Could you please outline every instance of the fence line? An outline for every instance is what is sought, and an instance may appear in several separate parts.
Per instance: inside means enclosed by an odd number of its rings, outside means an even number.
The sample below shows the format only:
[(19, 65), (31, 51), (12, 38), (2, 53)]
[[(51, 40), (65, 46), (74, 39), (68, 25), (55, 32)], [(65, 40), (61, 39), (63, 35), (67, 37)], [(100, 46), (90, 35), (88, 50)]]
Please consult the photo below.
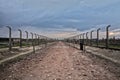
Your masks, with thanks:
[[(11, 26), (7, 26), (2, 28), (6, 28), (7, 31), (5, 32), (8, 32), (8, 38), (6, 37), (0, 38), (0, 48), (4, 48), (8, 47), (9, 49), (9, 51), (11, 51), (13, 47), (19, 46), (21, 49), (23, 46), (30, 47), (28, 46), (33, 46), (33, 50), (35, 53), (35, 46), (42, 44), (45, 44), (46, 46), (47, 42), (50, 42), (54, 40), (50, 38), (42, 35), (40, 35), (36, 33), (26, 31), (20, 30), (22, 29), (15, 30), (10, 27)], [(15, 34), (13, 34), (13, 31), (16, 31), (17, 33)], [(16, 35), (18, 33), (19, 35), (15, 36), (17, 37), (13, 36)], [(23, 36), (24, 33), (25, 36)]]
[[(109, 49), (113, 49), (120, 50), (120, 36), (119, 37), (119, 38), (114, 37), (117, 35), (114, 33), (110, 33), (113, 31), (110, 30), (111, 26), (112, 25), (109, 25), (105, 27), (105, 32), (103, 32), (102, 33), (101, 28), (99, 28), (95, 30), (93, 30), (89, 32), (78, 34), (80, 35), (70, 37), (65, 39), (66, 42), (77, 44), (83, 43), (84, 45), (97, 47)], [(114, 35), (112, 39), (111, 37), (111, 34)], [(100, 35), (106, 35), (104, 36), (100, 37), (102, 36)], [(118, 32), (118, 35), (120, 35), (120, 32), (119, 34)]]

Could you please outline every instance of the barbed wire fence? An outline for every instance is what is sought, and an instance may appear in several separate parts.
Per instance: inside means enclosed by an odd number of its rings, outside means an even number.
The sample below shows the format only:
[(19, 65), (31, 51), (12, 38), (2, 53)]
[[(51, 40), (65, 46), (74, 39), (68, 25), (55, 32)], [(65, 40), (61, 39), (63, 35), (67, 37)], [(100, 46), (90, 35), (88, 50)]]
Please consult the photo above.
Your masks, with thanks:
[[(71, 43), (76, 44), (76, 40), (80, 46), (80, 42), (81, 43), (87, 46), (97, 47), (102, 48), (111, 49), (120, 50), (120, 29), (118, 28), (119, 29), (115, 29), (110, 25), (109, 25), (105, 27), (100, 28), (102, 27), (89, 31), (90, 32), (85, 32), (80, 34), (76, 36), (76, 35), (65, 39), (65, 41)], [(78, 38), (79, 36), (79, 40)]]
[(34, 32), (31, 32), (19, 29), (15, 29), (9, 26), (3, 26), (5, 27), (0, 27), (0, 48), (9, 48), (10, 52), (13, 48), (17, 47), (21, 47), (20, 48), (33, 46), (33, 47), (44, 44), (45, 44), (46, 46), (47, 42), (52, 41), (52, 39), (42, 35), (40, 35)]

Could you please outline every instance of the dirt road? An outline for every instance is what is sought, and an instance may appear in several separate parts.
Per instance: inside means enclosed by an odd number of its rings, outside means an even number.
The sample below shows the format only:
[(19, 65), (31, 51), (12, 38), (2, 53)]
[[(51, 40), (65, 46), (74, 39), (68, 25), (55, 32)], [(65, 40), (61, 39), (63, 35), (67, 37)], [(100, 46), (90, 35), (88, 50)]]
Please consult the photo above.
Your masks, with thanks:
[[(42, 51), (39, 51), (35, 54), (33, 54), (27, 57), (27, 59), (21, 60), (19, 62), (13, 63), (7, 67), (3, 70), (2, 69), (0, 75), (1, 79), (0, 80), (120, 80), (120, 76), (116, 76), (117, 72), (116, 74), (114, 74), (109, 71), (109, 66), (107, 70), (106, 66), (105, 68), (104, 65), (107, 66), (107, 62), (102, 62), (98, 63), (100, 61), (98, 60), (92, 59), (88, 56), (79, 50), (77, 50), (73, 48), (68, 46), (61, 42), (58, 42), (57, 44), (46, 49)], [(113, 68), (117, 69), (116, 67)], [(97, 60), (98, 62), (96, 62)], [(106, 65), (104, 64), (106, 63)]]

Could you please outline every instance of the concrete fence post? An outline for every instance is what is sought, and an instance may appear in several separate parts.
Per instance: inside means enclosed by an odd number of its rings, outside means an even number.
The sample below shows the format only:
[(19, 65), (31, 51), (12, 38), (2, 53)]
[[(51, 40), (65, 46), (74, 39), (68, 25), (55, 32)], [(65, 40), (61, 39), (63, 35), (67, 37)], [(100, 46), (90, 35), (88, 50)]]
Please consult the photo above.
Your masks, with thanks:
[(37, 34), (35, 32), (34, 36), (35, 34), (35, 46), (37, 42)]
[(40, 45), (40, 35), (38, 35), (38, 45)]
[(78, 37), (79, 43), (80, 45), (80, 35), (78, 35), (79, 39)]
[(97, 48), (99, 45), (99, 34), (100, 28), (98, 28), (97, 31)]
[(80, 43), (82, 39), (82, 38), (80, 33)]
[(106, 28), (106, 47), (108, 50), (109, 46), (109, 29), (111, 25), (108, 25)]
[(44, 47), (47, 47), (47, 38), (45, 38), (45, 44), (46, 46)]
[(85, 36), (84, 38), (85, 34), (84, 32), (83, 35), (83, 51), (85, 52), (86, 49), (85, 48), (86, 43), (85, 42)]
[(39, 35), (37, 33), (37, 45), (39, 45)]
[(20, 33), (20, 42), (19, 45), (20, 43), (20, 48), (22, 48), (22, 32), (19, 28), (18, 30)]
[(26, 42), (28, 45), (28, 32), (26, 31), (25, 30), (26, 34)]
[(92, 40), (93, 42), (92, 37), (92, 33), (95, 31), (93, 30), (92, 29), (90, 36), (90, 46), (92, 46)]
[(83, 35), (83, 45), (85, 41), (85, 36), (84, 38), (85, 34), (86, 33), (81, 34)]
[(86, 46), (88, 43), (88, 32), (86, 32)]
[(12, 36), (11, 30), (12, 30), (10, 26), (6, 26), (9, 30), (9, 51), (13, 50), (12, 49), (12, 39), (11, 34)]
[(33, 33), (31, 33), (32, 39), (32, 41), (33, 51), (35, 54), (35, 48), (34, 44)]

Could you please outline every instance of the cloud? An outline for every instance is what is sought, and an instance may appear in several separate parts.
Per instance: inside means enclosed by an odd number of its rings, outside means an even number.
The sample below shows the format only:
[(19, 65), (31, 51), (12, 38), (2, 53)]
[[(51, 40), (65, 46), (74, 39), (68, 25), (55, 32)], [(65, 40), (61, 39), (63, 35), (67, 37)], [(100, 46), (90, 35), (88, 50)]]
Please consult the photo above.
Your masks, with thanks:
[(115, 29), (110, 31), (110, 36), (113, 37), (120, 38), (120, 28)]
[(75, 19), (66, 19), (63, 21), (67, 22), (78, 23), (82, 21), (83, 20)]
[[(75, 33), (76, 35), (79, 31), (83, 32), (98, 28), (102, 28), (101, 32), (105, 30), (105, 26), (109, 24), (114, 25), (112, 24), (117, 25), (115, 26), (111, 26), (115, 29), (116, 27), (117, 26), (119, 27), (120, 23), (120, 18), (117, 16), (120, 16), (120, 9), (119, 11), (120, 5), (119, 6), (120, 2), (119, 0), (77, 0), (63, 0), (65, 1), (59, 0), (11, 0), (13, 1), (7, 0), (0, 0), (0, 27), (4, 25), (4, 26), (8, 25), (15, 26), (12, 28), (17, 28), (22, 25), (21, 29), (22, 28), (24, 30), (28, 30), (31, 32), (35, 32), (40, 34), (44, 34), (48, 36), (49, 36), (50, 33), (53, 37), (52, 33), (53, 34), (54, 32), (57, 36), (56, 37), (59, 35), (61, 35), (61, 37), (68, 36), (69, 32), (70, 33), (69, 37), (70, 36)], [(16, 30), (15, 34), (19, 33)], [(0, 33), (4, 33), (2, 30)], [(65, 33), (65, 35), (62, 34)]]

